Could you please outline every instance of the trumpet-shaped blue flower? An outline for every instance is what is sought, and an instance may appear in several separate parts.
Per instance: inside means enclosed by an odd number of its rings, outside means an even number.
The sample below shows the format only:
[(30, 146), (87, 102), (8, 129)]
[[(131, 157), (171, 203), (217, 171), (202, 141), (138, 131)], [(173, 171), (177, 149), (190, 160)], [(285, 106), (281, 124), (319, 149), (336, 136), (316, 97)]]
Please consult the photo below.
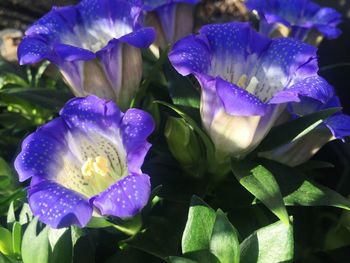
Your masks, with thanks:
[(155, 127), (152, 118), (147, 112), (136, 109), (130, 109), (123, 114), (112, 101), (107, 101), (91, 95), (85, 98), (76, 98), (69, 101), (60, 112), (60, 116), (46, 124), (30, 135), (23, 141), (22, 150), (15, 161), (15, 167), (19, 175), (20, 182), (32, 178), (28, 193), (29, 204), (34, 215), (39, 217), (41, 221), (55, 228), (65, 227), (74, 224), (83, 227), (89, 222), (94, 208), (100, 215), (109, 215), (119, 217), (131, 217), (138, 213), (147, 203), (150, 193), (150, 181), (148, 176), (142, 173), (140, 168), (151, 145), (146, 140)]
[[(291, 166), (296, 166), (302, 164), (308, 160), (321, 149), (324, 145), (330, 141), (338, 139), (344, 140), (344, 137), (350, 136), (350, 116), (339, 112), (328, 118), (310, 132), (299, 138), (287, 144), (267, 152), (258, 153), (261, 156)], [(341, 105), (338, 97), (334, 95), (328, 102), (324, 104), (314, 100), (305, 98), (299, 104), (292, 103), (289, 108), (289, 109), (295, 119), (296, 118), (325, 109), (332, 108), (341, 107)]]
[(246, 5), (250, 10), (256, 10), (260, 17), (260, 31), (265, 34), (270, 35), (274, 30), (278, 24), (282, 24), (290, 29), (290, 36), (300, 40), (304, 40), (310, 30), (314, 29), (329, 39), (337, 38), (342, 32), (336, 27), (341, 21), (341, 15), (335, 10), (331, 8), (325, 7), (324, 8), (309, 0), (247, 0)]
[(235, 23), (207, 25), (203, 27), (196, 36), (192, 35), (185, 38), (176, 43), (169, 55), (169, 59), (178, 72), (183, 75), (194, 74), (201, 86), (201, 116), (203, 125), (219, 152), (237, 157), (243, 157), (256, 147), (275, 123), (288, 102), (298, 102), (303, 98), (311, 98), (324, 104), (333, 94), (333, 88), (324, 80), (317, 75), (318, 68), (315, 48), (294, 39), (286, 38), (270, 39), (256, 32), (246, 23)]
[(172, 44), (181, 38), (190, 34), (193, 32), (194, 23), (193, 6), (201, 0), (143, 0), (143, 8), (149, 12), (146, 17), (146, 23), (156, 28), (157, 30), (157, 45), (164, 47), (168, 44)]
[(120, 108), (127, 108), (140, 83), (142, 75), (142, 61), (140, 48), (147, 48), (155, 39), (155, 32), (153, 28), (142, 27), (142, 9), (137, 5), (125, 0), (83, 0), (78, 5), (59, 8), (55, 7), (26, 31), (25, 36), (19, 47), (18, 54), (20, 64), (27, 64), (36, 63), (42, 60), (46, 59), (57, 65), (75, 95), (80, 96), (85, 96), (89, 94), (94, 94), (100, 97), (116, 100)]

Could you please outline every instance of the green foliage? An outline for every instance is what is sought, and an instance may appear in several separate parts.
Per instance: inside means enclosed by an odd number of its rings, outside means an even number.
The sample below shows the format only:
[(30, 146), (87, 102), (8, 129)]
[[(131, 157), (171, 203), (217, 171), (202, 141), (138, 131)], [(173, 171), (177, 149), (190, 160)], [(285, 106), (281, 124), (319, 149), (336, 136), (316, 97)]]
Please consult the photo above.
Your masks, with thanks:
[[(229, 221), (224, 213), (219, 208), (216, 212), (200, 199), (195, 196), (192, 198), (185, 229), (182, 238), (182, 252), (184, 256), (197, 262), (204, 262), (213, 263), (217, 262), (226, 263), (238, 263), (240, 260), (240, 251), (237, 231)], [(170, 262), (175, 262), (185, 260), (182, 258), (169, 258)]]
[(279, 221), (275, 223), (257, 230), (243, 241), (240, 246), (241, 252), (241, 261), (245, 263), (267, 263), (290, 262), (292, 261), (294, 252), (294, 247), (293, 232), (292, 225), (287, 225), (283, 222)]
[[(76, 226), (60, 229), (53, 229), (40, 223), (31, 213), (26, 197), (27, 182), (19, 183), (12, 164), (24, 137), (57, 115), (59, 110), (72, 95), (57, 73), (47, 75), (53, 70), (47, 62), (35, 68), (18, 68), (2, 62), (0, 64), (0, 262), (48, 263), (83, 262), (136, 262), (204, 263), (297, 262), (326, 262), (336, 250), (350, 248), (350, 201), (342, 195), (350, 193), (348, 174), (350, 156), (339, 150), (341, 146), (327, 149), (326, 158), (334, 154), (334, 159), (343, 159), (343, 165), (314, 160), (294, 168), (271, 161), (259, 158), (259, 152), (270, 150), (299, 138), (312, 130), (328, 117), (337, 112), (338, 108), (329, 109), (305, 116), (273, 128), (257, 149), (244, 160), (232, 160), (219, 156), (210, 138), (202, 127), (199, 115), (200, 97), (200, 87), (193, 77), (183, 77), (174, 70), (167, 58), (168, 52), (166, 48), (157, 60), (148, 50), (143, 50), (144, 76), (139, 92), (132, 103), (133, 107), (141, 108), (151, 113), (156, 123), (156, 130), (150, 139), (153, 146), (142, 170), (151, 176), (154, 190), (149, 203), (141, 213), (132, 219), (94, 216), (86, 228), (81, 229)], [(345, 171), (339, 181), (339, 168)], [(337, 192), (343, 188), (342, 194)]]
[(289, 224), (288, 214), (285, 207), (280, 189), (274, 177), (268, 169), (263, 166), (259, 164), (243, 161), (238, 163), (234, 161), (232, 163), (232, 169), (236, 177), (241, 184), (258, 199), (263, 203), (283, 222), (287, 225)]

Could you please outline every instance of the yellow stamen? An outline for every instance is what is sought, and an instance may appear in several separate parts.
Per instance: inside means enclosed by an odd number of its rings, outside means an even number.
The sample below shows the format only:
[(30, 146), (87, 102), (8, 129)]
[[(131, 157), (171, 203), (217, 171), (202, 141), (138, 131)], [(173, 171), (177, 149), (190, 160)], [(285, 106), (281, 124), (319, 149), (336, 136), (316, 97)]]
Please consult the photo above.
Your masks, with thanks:
[(81, 171), (84, 177), (91, 177), (95, 174), (98, 175), (103, 176), (103, 177), (107, 175), (109, 171), (109, 164), (108, 159), (102, 156), (97, 156), (94, 161), (92, 158), (88, 158), (87, 161), (85, 161), (81, 168)]
[(88, 158), (88, 160), (84, 162), (84, 163), (81, 168), (81, 171), (84, 177), (91, 177), (93, 174), (93, 166), (94, 162), (93, 162), (92, 158)]
[(95, 162), (93, 164), (94, 169), (96, 173), (102, 176), (106, 176), (109, 171), (108, 166), (108, 161), (105, 157), (99, 156), (95, 158)]
[(244, 89), (246, 84), (247, 79), (247, 75), (243, 74), (238, 81), (237, 84), (239, 87)]
[(253, 76), (250, 81), (246, 89), (249, 93), (254, 94), (255, 91), (257, 86), (259, 83), (258, 79), (254, 76)]

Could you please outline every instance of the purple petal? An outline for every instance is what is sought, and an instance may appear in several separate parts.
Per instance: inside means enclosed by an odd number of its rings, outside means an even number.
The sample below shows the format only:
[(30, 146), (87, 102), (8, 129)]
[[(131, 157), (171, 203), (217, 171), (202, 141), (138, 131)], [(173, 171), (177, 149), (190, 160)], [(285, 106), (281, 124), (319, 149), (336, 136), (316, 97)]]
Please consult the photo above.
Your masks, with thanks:
[(207, 38), (210, 47), (213, 55), (221, 59), (231, 59), (234, 57), (242, 57), (246, 58), (248, 55), (255, 54), (259, 56), (262, 51), (265, 50), (270, 43), (270, 40), (264, 36), (255, 32), (249, 23), (233, 22), (232, 23), (220, 24), (215, 24), (207, 25), (202, 27), (199, 32)]
[(198, 72), (206, 72), (209, 70), (211, 58), (211, 52), (208, 44), (205, 38), (198, 37), (191, 35), (180, 40), (174, 45), (172, 50), (169, 54), (170, 61), (175, 68), (179, 73), (183, 75), (187, 75), (192, 74)]
[(310, 77), (302, 80), (296, 83), (289, 88), (279, 92), (268, 102), (271, 103), (281, 103), (294, 101), (295, 102), (299, 102), (301, 99), (301, 97), (307, 97), (318, 101), (324, 104), (328, 102), (334, 95), (334, 90), (332, 86), (328, 84), (326, 80), (318, 76), (313, 76), (315, 77)]
[(330, 129), (334, 137), (338, 139), (342, 139), (347, 136), (350, 136), (350, 116), (343, 114), (339, 113), (341, 114), (336, 114), (332, 116), (325, 121), (326, 126)]
[[(59, 43), (60, 44), (57, 44), (53, 45), (53, 50), (54, 50), (56, 54), (60, 59), (61, 60), (69, 62), (77, 60), (81, 60), (86, 61), (96, 58), (96, 55), (92, 52), (88, 50), (81, 48)], [(59, 60), (57, 63), (55, 58), (53, 62), (55, 62), (56, 62), (59, 66), (60, 62)]]
[(235, 83), (238, 81), (243, 74), (250, 75), (256, 64), (258, 59), (263, 51), (267, 48), (270, 43), (270, 39), (254, 31), (248, 23), (232, 22), (234, 23), (218, 24), (214, 24), (205, 26), (200, 29), (200, 34), (207, 39), (211, 52), (212, 57), (211, 61), (211, 65), (208, 73), (214, 77), (218, 76), (230, 82)]
[(317, 29), (329, 39), (334, 39), (338, 37), (341, 33), (341, 30), (336, 27), (341, 21), (341, 14), (339, 13), (335, 10), (331, 8), (321, 8), (316, 14), (313, 19), (315, 22)]
[(24, 37), (20, 44), (18, 48), (18, 54), (19, 62), (21, 65), (28, 64), (34, 64), (39, 62), (44, 59), (48, 58), (51, 54), (52, 51), (50, 47), (42, 37), (38, 36), (39, 37)]
[(152, 117), (147, 113), (143, 111), (136, 109), (129, 109), (125, 114), (122, 121), (121, 128), (121, 132), (123, 143), (127, 153), (128, 169), (130, 173), (140, 173), (142, 164), (147, 153), (151, 146), (147, 141), (147, 139), (154, 129), (155, 125)]
[(33, 176), (38, 176), (47, 178), (55, 175), (55, 171), (60, 168), (60, 155), (66, 148), (65, 142), (63, 137), (66, 133), (66, 129), (61, 119), (57, 118), (41, 127), (35, 132), (28, 136), (22, 143), (22, 150), (16, 158), (14, 165), (19, 176), (19, 180), (22, 182)]
[(65, 34), (74, 33), (73, 28), (77, 21), (77, 12), (75, 6), (69, 6), (65, 7), (59, 7), (61, 8), (54, 7), (51, 11), (41, 18), (28, 29), (25, 33), (28, 36), (35, 36), (40, 35), (44, 37), (51, 42), (57, 42), (60, 38), (61, 34)]
[(129, 173), (141, 173), (141, 166), (143, 165), (145, 157), (147, 154), (152, 145), (150, 143), (146, 142), (144, 142), (137, 148), (133, 149), (133, 150), (128, 152), (127, 155), (128, 169)]
[(154, 29), (150, 27), (146, 27), (137, 30), (133, 32), (119, 38), (119, 41), (127, 43), (132, 46), (139, 48), (146, 48), (150, 46), (155, 40), (156, 36), (156, 33)]
[(317, 29), (328, 38), (331, 39), (336, 38), (342, 32), (336, 28), (341, 21), (341, 15), (335, 10), (331, 8), (323, 8), (309, 0), (295, 0), (291, 1), (281, 0), (247, 0), (246, 5), (249, 10), (256, 10), (263, 21), (273, 26), (275, 23), (281, 23), (292, 29), (292, 36), (297, 37), (302, 40), (306, 34), (300, 36), (293, 31), (298, 28), (308, 29), (308, 31), (313, 28)]
[(28, 195), (29, 205), (34, 216), (38, 216), (41, 221), (49, 225), (53, 228), (60, 228), (67, 227), (71, 225), (76, 225), (83, 227), (87, 225), (92, 215), (92, 208), (89, 203), (88, 200), (75, 192), (49, 181), (44, 181), (29, 188)]
[(220, 78), (216, 78), (216, 84), (217, 94), (221, 100), (224, 106), (226, 112), (231, 115), (246, 116), (259, 115), (261, 116), (265, 114), (267, 110), (267, 105), (259, 100), (258, 98), (252, 95), (245, 90), (240, 88), (235, 85), (223, 80)]
[(190, 4), (194, 5), (200, 2), (200, 0), (143, 0), (143, 9), (147, 11), (150, 11), (155, 10), (159, 8), (161, 8), (167, 5), (170, 5), (176, 3), (181, 3)]
[(110, 215), (124, 218), (131, 217), (139, 213), (142, 208), (147, 204), (150, 194), (151, 189), (150, 180), (149, 176), (142, 174), (134, 174), (128, 176), (117, 182), (92, 200), (93, 205), (98, 208), (102, 215)]
[(121, 127), (120, 125), (123, 142), (126, 148), (127, 152), (132, 151), (143, 145), (146, 141), (147, 137), (153, 132), (155, 125), (152, 116), (146, 112), (138, 109), (129, 109), (123, 117)]
[(326, 36), (326, 38), (331, 40), (334, 39), (338, 38), (341, 34), (343, 32), (339, 29), (334, 27), (323, 25), (317, 25), (316, 27), (322, 34)]
[(256, 67), (256, 73), (255, 75), (259, 82), (258, 86), (254, 93), (257, 96), (263, 101), (267, 101), (273, 97), (279, 91), (287, 89), (292, 85), (300, 80), (308, 77), (317, 75), (318, 67), (316, 53), (316, 48), (313, 47), (296, 40), (289, 38), (281, 38), (277, 39), (274, 39), (268, 49), (263, 54)]
[(64, 106), (60, 112), (61, 116), (70, 128), (78, 128), (85, 132), (87, 127), (93, 128), (97, 128), (103, 131), (111, 127), (112, 126), (119, 127), (120, 122), (123, 115), (114, 102), (105, 100), (92, 95), (82, 98), (76, 98), (72, 99)]
[(127, 24), (133, 26), (138, 19), (141, 13), (141, 9), (128, 1), (122, 0), (82, 0), (77, 6), (78, 9), (84, 21), (85, 25), (89, 25), (97, 22), (101, 22), (101, 19), (105, 19), (106, 25), (108, 27), (110, 27), (110, 22), (123, 21), (123, 24)]

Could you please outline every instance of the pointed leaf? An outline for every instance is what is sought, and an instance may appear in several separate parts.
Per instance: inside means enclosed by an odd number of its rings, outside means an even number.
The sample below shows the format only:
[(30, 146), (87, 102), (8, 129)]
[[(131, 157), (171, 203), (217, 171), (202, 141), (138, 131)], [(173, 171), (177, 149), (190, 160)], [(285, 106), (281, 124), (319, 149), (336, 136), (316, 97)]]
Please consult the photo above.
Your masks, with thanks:
[(208, 250), (204, 249), (205, 250), (199, 250), (190, 252), (185, 254), (185, 256), (190, 258), (195, 261), (201, 263), (221, 263), (221, 261), (213, 254)]
[(241, 162), (232, 161), (232, 168), (233, 172), (237, 179), (245, 188), (265, 205), (283, 222), (288, 225), (289, 223), (289, 219), (288, 214), (285, 207), (280, 189), (274, 177), (268, 169), (261, 165), (247, 161), (239, 161)]
[(33, 215), (28, 204), (26, 203), (24, 203), (21, 210), (19, 217), (19, 223), (22, 225), (24, 225), (28, 223), (33, 219)]
[(272, 161), (264, 161), (265, 165), (269, 168), (274, 175), (279, 185), (280, 185), (282, 194), (284, 198), (284, 204), (292, 206), (331, 206), (340, 208), (350, 210), (350, 201), (333, 190), (324, 186), (318, 184), (309, 179), (302, 173), (298, 170)]
[(213, 226), (214, 226), (216, 216), (215, 211), (211, 208), (199, 198), (194, 195), (192, 198), (187, 221), (185, 229), (183, 233), (182, 242), (182, 252), (185, 253), (201, 250), (209, 249)]
[(246, 263), (268, 263), (287, 262), (293, 260), (294, 251), (293, 230), (291, 224), (287, 226), (287, 225), (280, 221), (262, 228), (256, 231), (242, 242), (240, 246), (241, 250), (241, 262)]
[(68, 263), (72, 262), (73, 251), (72, 250), (72, 241), (69, 228), (55, 229), (50, 228), (49, 231), (48, 237), (51, 248), (52, 253), (50, 255), (50, 263)]
[(219, 259), (221, 263), (239, 263), (240, 254), (240, 250), (237, 231), (232, 225), (229, 221), (224, 213), (220, 209), (216, 213), (216, 218), (210, 242), (210, 251)]
[(12, 243), (12, 237), (11, 233), (8, 229), (1, 227), (0, 228), (0, 253), (4, 254), (5, 255), (11, 255), (13, 254)]
[(199, 108), (200, 100), (200, 94), (198, 89), (194, 85), (189, 78), (181, 75), (174, 69), (169, 60), (164, 63), (164, 72), (168, 82), (170, 94), (174, 104), (180, 106), (184, 106), (188, 107)]
[(37, 235), (38, 218), (34, 218), (34, 220), (30, 222), (27, 228), (24, 233), (23, 237), (21, 251), (22, 249), (22, 258), (24, 263), (45, 263), (49, 262), (49, 244), (48, 233), (49, 227), (47, 226)]
[(22, 227), (19, 222), (14, 222), (12, 230), (12, 242), (13, 250), (16, 255), (20, 255), (21, 254), (21, 250), (22, 234)]
[(197, 261), (193, 261), (193, 260), (182, 257), (169, 257), (168, 262), (171, 263), (197, 263)]

